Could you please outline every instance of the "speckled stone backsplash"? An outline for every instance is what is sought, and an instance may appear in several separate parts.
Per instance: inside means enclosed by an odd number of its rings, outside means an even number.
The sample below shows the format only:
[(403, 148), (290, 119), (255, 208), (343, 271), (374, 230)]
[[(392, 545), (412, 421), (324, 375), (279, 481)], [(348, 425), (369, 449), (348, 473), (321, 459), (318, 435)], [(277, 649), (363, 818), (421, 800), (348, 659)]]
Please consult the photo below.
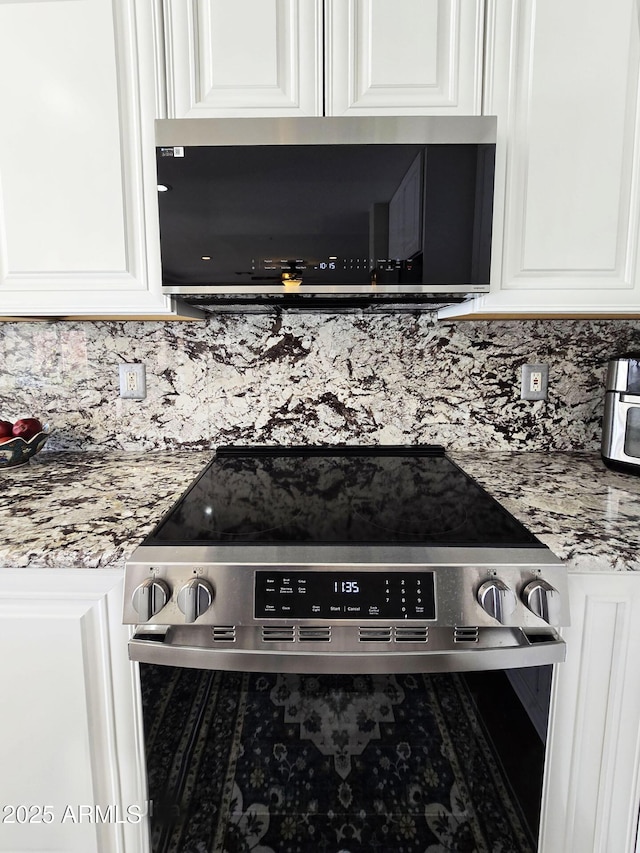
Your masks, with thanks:
[[(222, 314), (201, 322), (57, 322), (0, 324), (0, 418), (11, 420), (34, 414), (49, 422), (54, 431), (47, 449), (91, 450), (96, 449), (212, 448), (219, 444), (392, 443), (440, 443), (451, 449), (526, 450), (599, 450), (606, 360), (615, 354), (640, 347), (640, 321), (519, 321), (439, 322), (429, 313), (284, 314)], [(520, 401), (520, 367), (527, 362), (549, 363), (549, 400)], [(143, 401), (122, 400), (118, 388), (118, 363), (144, 362), (147, 373), (147, 398)]]

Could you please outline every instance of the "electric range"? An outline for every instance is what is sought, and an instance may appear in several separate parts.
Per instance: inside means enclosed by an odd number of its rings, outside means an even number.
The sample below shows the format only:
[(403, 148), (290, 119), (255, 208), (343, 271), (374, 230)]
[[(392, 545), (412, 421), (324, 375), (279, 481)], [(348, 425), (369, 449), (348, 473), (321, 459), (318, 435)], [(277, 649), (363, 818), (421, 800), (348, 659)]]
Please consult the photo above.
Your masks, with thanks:
[(129, 648), (131, 660), (167, 665), (226, 670), (308, 672), (367, 672), (458, 671), (530, 666), (563, 661), (566, 648), (558, 630), (569, 623), (566, 567), (548, 548), (446, 455), (441, 446), (402, 446), (223, 447), (132, 555), (126, 566), (124, 622), (136, 626)]

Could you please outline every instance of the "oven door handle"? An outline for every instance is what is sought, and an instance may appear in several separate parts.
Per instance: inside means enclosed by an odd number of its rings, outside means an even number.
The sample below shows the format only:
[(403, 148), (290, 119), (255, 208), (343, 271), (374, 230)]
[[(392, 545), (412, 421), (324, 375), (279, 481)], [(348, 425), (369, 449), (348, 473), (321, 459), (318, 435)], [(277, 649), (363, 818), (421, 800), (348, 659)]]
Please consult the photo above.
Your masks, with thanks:
[(266, 649), (246, 648), (225, 643), (222, 649), (213, 645), (201, 646), (171, 643), (171, 630), (164, 631), (140, 629), (129, 642), (129, 657), (132, 661), (185, 668), (233, 671), (305, 673), (383, 674), (404, 673), (474, 671), (539, 666), (565, 661), (566, 644), (554, 628), (531, 631), (501, 627), (494, 629), (481, 629), (497, 639), (491, 645), (480, 647), (471, 642), (432, 650), (407, 648), (408, 644), (398, 644), (402, 647), (394, 651), (380, 649), (361, 651), (337, 651), (312, 649), (270, 648)]

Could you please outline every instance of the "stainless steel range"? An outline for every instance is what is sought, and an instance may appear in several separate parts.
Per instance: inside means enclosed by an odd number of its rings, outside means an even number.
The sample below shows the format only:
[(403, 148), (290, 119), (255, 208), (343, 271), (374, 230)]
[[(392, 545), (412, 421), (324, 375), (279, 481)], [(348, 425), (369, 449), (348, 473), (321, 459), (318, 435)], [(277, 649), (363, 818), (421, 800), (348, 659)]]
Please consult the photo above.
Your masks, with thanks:
[(291, 672), (386, 673), (477, 670), (540, 665), (564, 660), (566, 649), (557, 629), (569, 624), (566, 570), (557, 557), (436, 446), (380, 447), (224, 447), (131, 557), (126, 568), (124, 622), (137, 626), (129, 647), (132, 661), (208, 669)]

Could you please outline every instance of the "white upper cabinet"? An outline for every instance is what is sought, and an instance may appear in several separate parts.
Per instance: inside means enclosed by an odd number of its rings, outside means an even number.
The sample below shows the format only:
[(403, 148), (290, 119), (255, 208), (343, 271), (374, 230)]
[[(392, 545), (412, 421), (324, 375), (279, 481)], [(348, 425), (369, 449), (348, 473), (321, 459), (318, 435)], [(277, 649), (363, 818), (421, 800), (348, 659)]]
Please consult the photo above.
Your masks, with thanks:
[(164, 60), (166, 71), (167, 116), (171, 118), (290, 115), (320, 115), (322, 111), (322, 80), (318, 71), (322, 65), (322, 3), (315, 0), (164, 0)]
[(390, 115), (481, 114), (484, 3), (480, 0), (326, 0), (325, 46), (326, 115)]
[(417, 114), (479, 114), (481, 110), (481, 85), (483, 30), (483, 0), (211, 0), (164, 0), (164, 66), (166, 70), (166, 117), (175, 118), (246, 116)]
[(617, 0), (604, 4), (594, 0), (489, 0), (487, 7), (487, 44), (484, 111), (498, 116), (498, 134), (492, 293), (474, 298), (472, 303), (444, 309), (440, 316), (550, 314), (576, 316), (640, 315), (640, 278), (638, 268), (638, 240), (640, 224), (639, 117), (638, 105), (640, 58), (639, 18), (636, 0)]
[[(153, 124), (154, 118), (323, 115), (487, 114), (499, 117), (491, 292), (442, 310), (439, 316), (640, 316), (638, 237), (640, 233), (640, 29), (637, 0), (517, 0), (102, 0), (0, 2), (0, 317), (176, 317), (176, 303), (161, 293)], [(409, 186), (397, 213), (411, 215)]]
[[(140, 5), (111, 0), (26, 2), (0, 4), (0, 316), (172, 316), (174, 303), (161, 295), (154, 196), (153, 123), (155, 104), (153, 29), (151, 15)], [(149, 34), (136, 41), (136, 31)]]

